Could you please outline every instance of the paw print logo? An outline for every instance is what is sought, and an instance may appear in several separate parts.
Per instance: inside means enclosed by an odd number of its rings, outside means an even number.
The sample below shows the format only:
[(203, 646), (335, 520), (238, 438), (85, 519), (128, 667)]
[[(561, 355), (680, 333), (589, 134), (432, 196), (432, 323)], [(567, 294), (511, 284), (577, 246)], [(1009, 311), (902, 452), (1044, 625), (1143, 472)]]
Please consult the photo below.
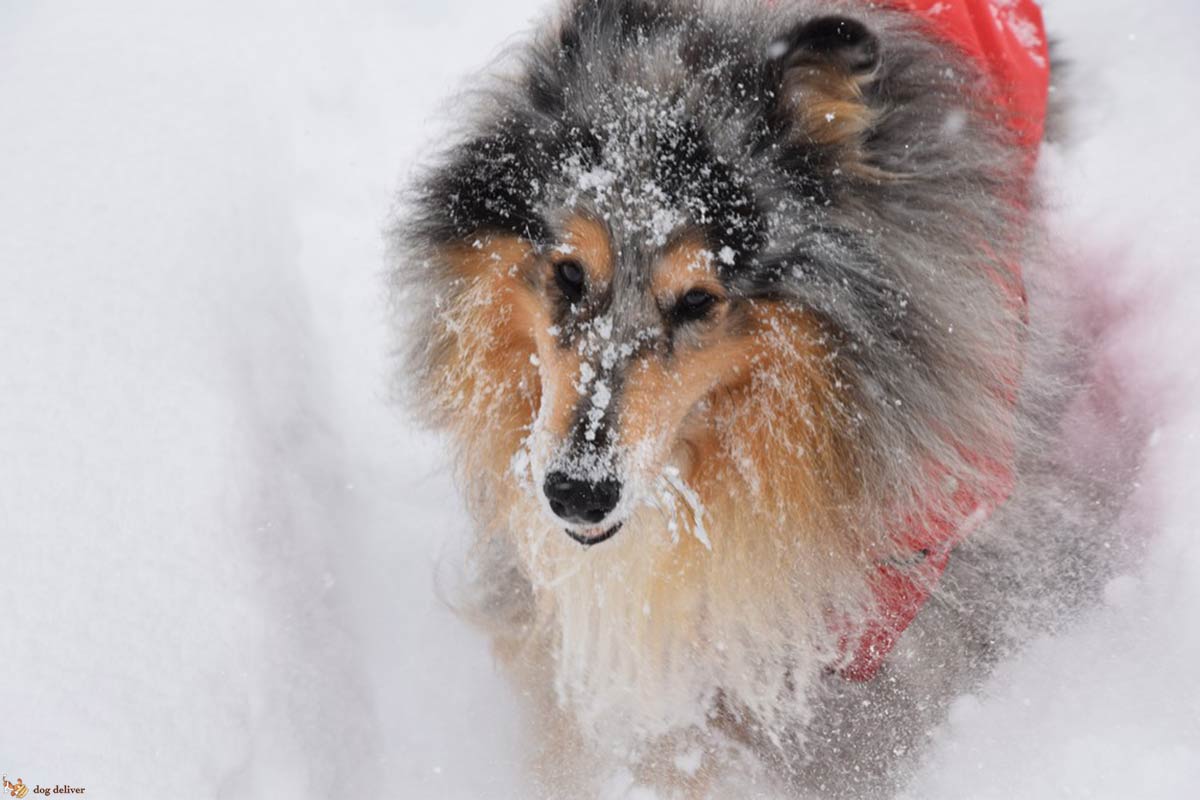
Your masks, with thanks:
[(27, 796), (29, 789), (24, 783), (22, 779), (18, 778), (15, 783), (9, 781), (6, 775), (3, 778), (3, 788), (9, 791), (10, 796), (16, 798), (24, 798)]

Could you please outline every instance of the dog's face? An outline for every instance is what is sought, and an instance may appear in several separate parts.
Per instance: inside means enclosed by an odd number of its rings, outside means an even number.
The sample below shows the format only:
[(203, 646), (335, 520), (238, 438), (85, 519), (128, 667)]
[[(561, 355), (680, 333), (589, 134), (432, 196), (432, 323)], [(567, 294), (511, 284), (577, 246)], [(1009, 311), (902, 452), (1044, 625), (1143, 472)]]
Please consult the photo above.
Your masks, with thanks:
[[(717, 493), (754, 490), (758, 508), (848, 506), (849, 487), (890, 469), (896, 486), (913, 479), (894, 466), (935, 440), (931, 419), (983, 409), (978, 388), (994, 377), (979, 368), (999, 290), (983, 270), (944, 280), (932, 273), (992, 239), (983, 168), (929, 173), (955, 185), (924, 190), (905, 170), (967, 151), (927, 118), (963, 114), (950, 92), (912, 91), (902, 112), (886, 108), (897, 84), (874, 91), (887, 72), (878, 38), (864, 23), (841, 17), (819, 17), (751, 29), (682, 12), (674, 4), (616, 0), (578, 0), (554, 34), (532, 48), (521, 78), (493, 96), (493, 112), (422, 187), (416, 231), (431, 295), (428, 340), (420, 349), (428, 395), (473, 458), (475, 473), (503, 474), (532, 493), (547, 518), (584, 545), (602, 542), (667, 489), (705, 504)], [(846, 444), (869, 425), (871, 449)], [(954, 74), (930, 61), (926, 83)], [(947, 424), (969, 439), (971, 419)], [(973, 206), (946, 201), (973, 193)], [(966, 307), (971, 322), (951, 323)]]
[(556, 243), (539, 259), (531, 283), (540, 311), (534, 337), (543, 393), (531, 440), (533, 476), (545, 506), (580, 543), (595, 543), (615, 534), (631, 510), (653, 493), (664, 468), (684, 468), (695, 439), (707, 429), (704, 398), (744, 376), (751, 348), (749, 304), (734, 296), (720, 279), (715, 254), (700, 230), (686, 224), (663, 235), (661, 243), (650, 247), (631, 246), (609, 220), (576, 213), (566, 217)]
[[(719, 424), (756, 367), (772, 360), (765, 340), (785, 341), (793, 359), (802, 351), (800, 382), (819, 379), (823, 332), (817, 315), (776, 303), (778, 278), (801, 264), (760, 259), (773, 215), (792, 215), (788, 236), (798, 237), (817, 217), (804, 209), (820, 202), (817, 183), (806, 181), (808, 196), (796, 198), (776, 187), (777, 200), (764, 204), (752, 177), (721, 152), (726, 131), (705, 126), (696, 109), (725, 107), (741, 127), (791, 138), (793, 151), (818, 159), (814, 135), (850, 169), (867, 110), (857, 87), (872, 67), (874, 39), (861, 24), (838, 18), (809, 21), (769, 48), (737, 39), (710, 42), (713, 51), (694, 51), (680, 36), (717, 35), (661, 9), (640, 17), (605, 16), (620, 4), (583, 3), (561, 31), (556, 63), (529, 78), (531, 106), (497, 122), (432, 189), (447, 207), (453, 232), (441, 253), (457, 286), (476, 285), (447, 304), (452, 330), (487, 323), (490, 339), (468, 348), (458, 333), (458, 362), (477, 372), (453, 391), (478, 395), (481, 379), (496, 387), (518, 372), (531, 402), (523, 440), (532, 486), (546, 515), (580, 543), (595, 544), (615, 534), (635, 509), (649, 503), (677, 476), (686, 480), (713, 446)], [(757, 90), (716, 85), (705, 75), (709, 61), (758, 85)], [(763, 181), (789, 181), (777, 171)], [(472, 361), (464, 352), (492, 352)], [(804, 384), (792, 394), (808, 397)]]
[(838, 447), (834, 418), (844, 412), (829, 335), (818, 316), (768, 295), (749, 292), (729, 275), (730, 251), (715, 250), (702, 229), (685, 221), (645, 248), (643, 232), (622, 239), (616, 215), (600, 216), (592, 203), (588, 212), (564, 212), (550, 242), (540, 246), (510, 235), (486, 235), (446, 256), (465, 291), (445, 311), (456, 332), (454, 359), (447, 364), (448, 392), (463, 402), (455, 414), (466, 436), (498, 442), (492, 470), (512, 472), (512, 449), (523, 454), (511, 479), (526, 485), (547, 517), (579, 543), (595, 544), (614, 535), (640, 505), (660, 506), (671, 494), (688, 505), (707, 503), (732, 477), (767, 489), (746, 503), (759, 503), (776, 493), (812, 501), (816, 487), (802, 484), (812, 473), (790, 468), (785, 475), (764, 475), (759, 468), (805, 460), (829, 481), (851, 461)]

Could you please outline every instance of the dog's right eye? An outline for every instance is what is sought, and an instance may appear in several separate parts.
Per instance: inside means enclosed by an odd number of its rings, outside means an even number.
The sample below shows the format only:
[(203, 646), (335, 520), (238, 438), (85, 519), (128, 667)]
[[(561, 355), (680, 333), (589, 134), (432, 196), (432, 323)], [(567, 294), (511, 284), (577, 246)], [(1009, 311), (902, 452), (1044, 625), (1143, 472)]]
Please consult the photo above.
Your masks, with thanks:
[(579, 262), (568, 260), (559, 262), (554, 267), (555, 282), (565, 299), (572, 304), (576, 304), (582, 300), (585, 288), (585, 271)]
[(718, 298), (709, 291), (697, 288), (689, 291), (682, 295), (670, 311), (671, 317), (678, 322), (689, 322), (701, 320), (708, 316), (710, 311), (718, 303)]

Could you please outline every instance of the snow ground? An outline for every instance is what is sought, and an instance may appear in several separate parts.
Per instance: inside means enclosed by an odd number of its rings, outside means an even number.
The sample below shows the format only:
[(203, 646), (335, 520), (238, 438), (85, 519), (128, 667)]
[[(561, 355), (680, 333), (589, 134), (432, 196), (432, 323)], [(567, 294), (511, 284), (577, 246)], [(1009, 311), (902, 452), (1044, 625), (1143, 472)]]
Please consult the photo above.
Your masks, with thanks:
[[(543, 6), (534, 0), (361, 0), (355, 3), (61, 2), (53, 5), (11, 0), (0, 7), (0, 693), (0, 769), (31, 784), (72, 783), (99, 797), (522, 797), (516, 703), (493, 670), (486, 646), (438, 601), (433, 578), (467, 530), (436, 440), (416, 432), (387, 404), (381, 230), (395, 189), (452, 111), (442, 100)], [(1082, 106), (1074, 149), (1047, 158), (1063, 237), (1099, 329), (1104, 364), (1130, 412), (1144, 415), (1153, 436), (1134, 501), (1155, 532), (1143, 566), (1109, 585), (1106, 605), (1003, 665), (978, 696), (960, 699), (908, 793), (911, 798), (1193, 798), (1200, 795), (1200, 509), (1194, 497), (1200, 463), (1200, 342), (1194, 308), (1200, 302), (1198, 161), (1194, 147), (1197, 7), (1191, 0), (1047, 0), (1047, 18), (1074, 57)]]

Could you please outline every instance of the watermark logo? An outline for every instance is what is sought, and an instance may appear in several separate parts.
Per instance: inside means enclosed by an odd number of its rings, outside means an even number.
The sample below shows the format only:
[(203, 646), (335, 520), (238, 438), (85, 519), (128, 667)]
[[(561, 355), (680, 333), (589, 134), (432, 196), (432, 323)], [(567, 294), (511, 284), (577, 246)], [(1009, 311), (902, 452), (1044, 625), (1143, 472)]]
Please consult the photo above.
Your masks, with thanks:
[[(57, 796), (66, 795), (82, 795), (86, 794), (86, 788), (73, 786), (66, 784), (58, 784), (51, 786), (43, 786), (37, 783), (32, 790), (34, 797), (44, 796), (49, 797), (53, 794)], [(30, 793), (30, 788), (20, 777), (14, 782), (10, 781), (7, 775), (3, 775), (3, 790), (8, 792), (9, 796), (19, 800), (27, 797)], [(4, 800), (1, 795), (0, 800)]]
[(25, 785), (22, 779), (18, 778), (15, 783), (9, 781), (6, 774), (3, 777), (3, 788), (8, 791), (11, 797), (18, 798), (25, 798), (29, 791), (29, 787)]

